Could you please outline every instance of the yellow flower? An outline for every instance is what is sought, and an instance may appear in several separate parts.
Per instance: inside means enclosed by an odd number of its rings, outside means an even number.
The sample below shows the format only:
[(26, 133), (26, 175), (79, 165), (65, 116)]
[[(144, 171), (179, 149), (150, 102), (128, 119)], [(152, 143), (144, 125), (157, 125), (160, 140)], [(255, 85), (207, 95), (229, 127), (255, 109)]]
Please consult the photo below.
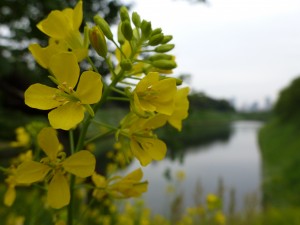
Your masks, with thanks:
[(50, 206), (54, 208), (60, 208), (68, 204), (70, 200), (70, 194), (68, 182), (66, 175), (67, 172), (75, 175), (81, 178), (84, 178), (92, 175), (95, 168), (95, 158), (93, 154), (86, 150), (82, 150), (66, 158), (64, 152), (60, 152), (60, 144), (57, 137), (56, 132), (53, 128), (48, 127), (41, 130), (38, 136), (38, 142), (42, 150), (46, 153), (47, 157), (41, 160), (41, 162), (29, 161), (24, 162), (17, 168), (16, 177), (17, 182), (21, 184), (29, 184), (44, 180), (49, 181), (47, 201)]
[(174, 97), (176, 93), (176, 79), (170, 78), (160, 79), (159, 73), (155, 72), (150, 72), (138, 83), (133, 93), (133, 103), (132, 107), (133, 111), (140, 114), (144, 114), (144, 112), (156, 112), (167, 115), (172, 115), (174, 108)]
[[(121, 129), (120, 134), (125, 136), (125, 137), (129, 138), (129, 143), (130, 149), (132, 153), (140, 162), (142, 166), (146, 166), (153, 160), (162, 160), (165, 156), (167, 149), (166, 144), (160, 140), (153, 134), (152, 129), (154, 129), (161, 126), (161, 123), (164, 123), (165, 121), (155, 117), (148, 119), (139, 118), (135, 114), (131, 113), (125, 117), (121, 123)], [(128, 146), (125, 143), (124, 146)]]
[[(48, 17), (43, 20), (37, 25), (38, 29), (50, 37), (64, 45), (69, 49), (75, 52), (79, 56), (78, 58), (82, 59), (86, 57), (88, 53), (87, 49), (83, 43), (83, 39), (80, 32), (79, 33), (79, 28), (82, 22), (83, 17), (82, 8), (82, 1), (79, 1), (74, 9), (67, 8), (61, 11), (57, 10), (52, 11), (48, 16)], [(31, 50), (34, 54), (35, 50), (39, 51), (38, 47), (36, 46)]]
[[(89, 113), (92, 113), (89, 104), (97, 103), (101, 98), (103, 85), (99, 74), (92, 71), (86, 71), (79, 77), (80, 69), (75, 56), (71, 53), (60, 53), (52, 57), (49, 67), (58, 83), (58, 88), (49, 87), (38, 83), (30, 86), (25, 93), (25, 104), (33, 108), (44, 110), (54, 109), (48, 113), (49, 122), (53, 128), (58, 129), (68, 130), (74, 127), (83, 120), (85, 109), (90, 109)], [(77, 83), (76, 92), (74, 89)]]
[[(46, 69), (50, 68), (49, 67), (49, 63), (53, 55), (63, 52), (68, 52), (70, 49), (66, 43), (65, 41), (60, 40), (56, 40), (50, 37), (49, 41), (48, 46), (44, 47), (42, 47), (38, 44), (34, 43), (29, 45), (29, 49), (34, 58), (40, 66), (41, 66)], [(87, 55), (87, 50), (85, 49), (73, 49), (72, 51), (76, 56), (78, 62), (83, 60)]]
[[(118, 198), (122, 198), (137, 197), (141, 195), (143, 193), (147, 191), (148, 183), (147, 181), (141, 182), (141, 180), (143, 176), (142, 170), (139, 168), (130, 173), (124, 177), (116, 176), (113, 177), (107, 180), (106, 179), (106, 178), (98, 174), (94, 173), (92, 176), (92, 180), (95, 185), (95, 188), (93, 192), (93, 196), (97, 199), (100, 200), (107, 194), (113, 197)], [(109, 183), (114, 182), (111, 184)]]
[(27, 132), (23, 127), (19, 127), (15, 130), (16, 136), (16, 141), (11, 142), (10, 145), (13, 147), (25, 147), (29, 146), (30, 142), (30, 136)]
[(7, 183), (7, 189), (4, 195), (4, 205), (8, 206), (9, 207), (14, 203), (16, 196), (16, 192), (15, 188), (17, 184), (16, 178), (15, 175), (15, 168), (11, 168), (9, 171), (9, 175), (10, 174), (5, 180), (6, 185)]

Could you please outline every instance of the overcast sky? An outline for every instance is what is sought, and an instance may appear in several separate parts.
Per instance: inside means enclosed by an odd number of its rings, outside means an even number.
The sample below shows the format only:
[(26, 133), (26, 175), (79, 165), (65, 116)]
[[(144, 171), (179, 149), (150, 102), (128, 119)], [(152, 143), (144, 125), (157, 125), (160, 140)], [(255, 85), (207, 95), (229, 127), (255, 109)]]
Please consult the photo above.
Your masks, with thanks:
[(262, 105), (267, 97), (276, 100), (279, 91), (290, 83), (292, 79), (300, 75), (300, 0), (210, 0), (209, 4), (192, 4), (187, 0), (122, 0), (127, 3), (135, 3), (130, 11), (137, 11), (143, 19), (151, 21), (153, 28), (161, 27), (164, 33), (173, 35), (176, 47), (173, 52), (176, 55), (178, 66), (174, 73), (179, 74), (183, 73), (192, 75), (190, 85), (194, 90), (203, 91), (210, 96), (218, 98), (234, 99), (238, 107), (251, 104), (256, 100)]

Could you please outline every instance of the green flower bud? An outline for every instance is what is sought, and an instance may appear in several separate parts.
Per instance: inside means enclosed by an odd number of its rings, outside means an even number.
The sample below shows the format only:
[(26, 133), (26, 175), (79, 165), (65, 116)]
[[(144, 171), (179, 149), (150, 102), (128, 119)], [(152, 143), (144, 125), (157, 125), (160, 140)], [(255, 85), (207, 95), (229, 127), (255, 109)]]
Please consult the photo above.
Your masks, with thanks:
[(121, 30), (125, 38), (129, 41), (132, 39), (133, 33), (133, 32), (130, 22), (126, 20), (127, 21), (122, 22), (121, 25)]
[(146, 39), (149, 37), (152, 31), (151, 22), (149, 22), (145, 20), (143, 20), (141, 24), (142, 36)]
[(165, 35), (161, 43), (161, 44), (165, 44), (172, 40), (173, 38), (173, 36), (171, 35)]
[(84, 48), (88, 48), (89, 44), (90, 44), (89, 39), (89, 27), (86, 25), (84, 28), (84, 35), (83, 44)]
[(122, 23), (119, 23), (118, 28), (118, 41), (122, 46), (124, 44), (126, 39), (125, 38), (122, 32), (121, 27)]
[(113, 40), (113, 35), (111, 31), (110, 27), (106, 21), (101, 17), (99, 15), (95, 15), (97, 16), (94, 16), (94, 21), (99, 28), (101, 29), (104, 34), (109, 40)]
[(129, 21), (130, 21), (130, 19), (127, 8), (124, 6), (121, 7), (119, 12), (120, 16), (122, 22)]
[(161, 33), (154, 35), (150, 37), (148, 44), (148, 45), (152, 46), (156, 46), (156, 45), (160, 44), (163, 39), (164, 35)]
[(137, 12), (133, 12), (132, 15), (132, 21), (136, 27), (140, 27), (141, 25), (141, 20), (139, 14)]
[(172, 60), (165, 60), (161, 59), (163, 60), (158, 60), (154, 61), (151, 63), (152, 65), (153, 66), (160, 69), (166, 70), (170, 70), (176, 68), (177, 66), (176, 62)]
[(152, 36), (162, 33), (162, 29), (161, 28), (157, 28), (155, 29), (151, 32), (151, 36)]
[(98, 54), (104, 58), (106, 57), (108, 49), (107, 50), (107, 45), (105, 37), (102, 31), (96, 26), (93, 27), (93, 28), (89, 30), (89, 39), (92, 46), (96, 51)]
[(123, 59), (120, 64), (121, 68), (125, 71), (127, 71), (131, 70), (132, 66), (132, 62), (128, 59)]
[(161, 45), (155, 48), (154, 51), (160, 53), (162, 53), (167, 52), (171, 50), (176, 46), (173, 44), (165, 44)]
[(160, 60), (164, 59), (162, 60), (170, 60), (174, 57), (171, 55), (159, 53), (154, 55), (153, 55), (149, 57), (148, 56), (148, 60), (153, 61)]

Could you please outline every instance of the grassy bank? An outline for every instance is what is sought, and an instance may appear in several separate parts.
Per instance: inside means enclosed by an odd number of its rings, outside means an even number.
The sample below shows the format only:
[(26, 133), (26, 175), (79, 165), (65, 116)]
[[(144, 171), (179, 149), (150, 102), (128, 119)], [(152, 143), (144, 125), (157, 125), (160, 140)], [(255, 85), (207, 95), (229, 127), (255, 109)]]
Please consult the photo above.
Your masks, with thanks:
[(299, 121), (282, 122), (277, 119), (274, 119), (264, 127), (263, 127), (259, 134), (259, 138), (263, 163), (263, 176), (264, 180), (263, 187), (263, 201), (266, 206), (270, 205), (281, 208), (286, 207), (300, 207), (300, 194), (299, 196), (300, 185), (300, 125)]

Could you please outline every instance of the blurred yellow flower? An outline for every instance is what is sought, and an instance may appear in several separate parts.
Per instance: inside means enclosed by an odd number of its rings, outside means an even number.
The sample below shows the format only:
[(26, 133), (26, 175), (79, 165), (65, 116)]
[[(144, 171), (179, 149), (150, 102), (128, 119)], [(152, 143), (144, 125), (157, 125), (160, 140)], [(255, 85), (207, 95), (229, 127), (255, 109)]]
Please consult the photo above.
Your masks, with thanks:
[[(100, 74), (90, 71), (84, 71), (79, 79), (80, 71), (75, 55), (71, 53), (61, 53), (52, 57), (49, 67), (58, 83), (58, 88), (49, 87), (38, 83), (30, 86), (25, 93), (25, 102), (29, 107), (45, 110), (54, 109), (48, 113), (49, 122), (53, 128), (58, 129), (68, 130), (74, 127), (83, 120), (85, 109), (91, 109), (88, 105), (96, 103), (101, 99), (103, 86)], [(77, 83), (76, 92), (74, 89)]]
[(133, 113), (130, 113), (122, 120), (121, 125), (120, 133), (129, 139), (130, 149), (132, 153), (140, 162), (142, 166), (146, 166), (153, 160), (162, 160), (165, 156), (167, 149), (166, 144), (155, 136), (151, 130), (161, 126), (161, 122), (160, 118), (155, 117), (148, 119), (140, 118)]
[(11, 142), (10, 145), (13, 147), (28, 147), (30, 143), (31, 139), (29, 134), (25, 129), (24, 127), (19, 127), (15, 129), (16, 137), (16, 141)]
[(141, 195), (143, 193), (147, 191), (148, 183), (147, 181), (140, 182), (143, 176), (142, 170), (139, 168), (130, 173), (124, 177), (116, 176), (113, 177), (109, 179), (107, 179), (103, 176), (95, 173), (92, 175), (92, 180), (95, 185), (95, 188), (93, 192), (93, 195), (96, 199), (101, 200), (104, 196), (108, 194), (109, 195), (116, 198), (122, 198), (137, 197)]
[(22, 184), (29, 184), (44, 180), (49, 181), (47, 201), (50, 206), (54, 208), (60, 208), (68, 204), (70, 200), (70, 192), (66, 172), (73, 174), (81, 178), (84, 178), (92, 175), (94, 171), (96, 161), (94, 155), (88, 151), (82, 150), (66, 158), (65, 153), (60, 151), (60, 144), (57, 137), (56, 131), (52, 128), (48, 127), (41, 130), (38, 136), (38, 142), (41, 148), (46, 154), (47, 156), (39, 162), (31, 161), (25, 161), (17, 168), (16, 175), (16, 182)]

